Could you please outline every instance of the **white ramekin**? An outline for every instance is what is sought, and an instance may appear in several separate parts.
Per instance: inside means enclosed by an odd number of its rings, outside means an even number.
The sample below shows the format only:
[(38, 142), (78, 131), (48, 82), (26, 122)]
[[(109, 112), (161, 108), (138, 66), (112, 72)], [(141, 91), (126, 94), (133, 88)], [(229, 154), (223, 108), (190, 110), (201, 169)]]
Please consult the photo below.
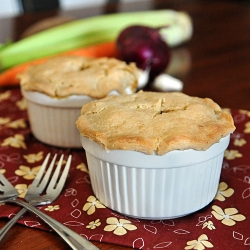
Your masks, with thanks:
[[(22, 90), (22, 94), (27, 101), (28, 116), (32, 133), (38, 140), (44, 143), (54, 146), (68, 148), (82, 148), (80, 140), (79, 132), (75, 124), (76, 121), (80, 115), (81, 109), (83, 105), (95, 99), (85, 95), (72, 95), (68, 97), (64, 98), (54, 98), (42, 93), (34, 91), (26, 91)], [(117, 90), (109, 93), (112, 94), (118, 94)]]
[(146, 219), (169, 219), (184, 216), (194, 212), (208, 205), (214, 198), (217, 192), (224, 152), (228, 146), (230, 139), (230, 135), (228, 135), (205, 151), (198, 151), (190, 149), (181, 151), (177, 150), (168, 153), (162, 156), (154, 155), (148, 155), (140, 152), (117, 150), (106, 151), (103, 147), (85, 137), (81, 136), (81, 143), (86, 152), (88, 165), (93, 191), (96, 197), (107, 207), (113, 210), (128, 216)]

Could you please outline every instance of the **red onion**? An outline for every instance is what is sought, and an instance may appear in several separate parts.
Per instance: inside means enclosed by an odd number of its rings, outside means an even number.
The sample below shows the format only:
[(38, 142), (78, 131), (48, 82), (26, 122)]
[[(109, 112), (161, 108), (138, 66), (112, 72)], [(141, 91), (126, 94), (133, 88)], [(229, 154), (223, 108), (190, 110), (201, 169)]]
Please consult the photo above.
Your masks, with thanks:
[(157, 29), (152, 28), (145, 26), (138, 25), (134, 25), (126, 28), (121, 32), (117, 39), (117, 50), (120, 55), (121, 59), (127, 62), (135, 62), (138, 68), (145, 69), (148, 67), (150, 68), (150, 76), (154, 77), (158, 75), (164, 71), (168, 65), (170, 60), (170, 49), (164, 40), (162, 39), (160, 34)]

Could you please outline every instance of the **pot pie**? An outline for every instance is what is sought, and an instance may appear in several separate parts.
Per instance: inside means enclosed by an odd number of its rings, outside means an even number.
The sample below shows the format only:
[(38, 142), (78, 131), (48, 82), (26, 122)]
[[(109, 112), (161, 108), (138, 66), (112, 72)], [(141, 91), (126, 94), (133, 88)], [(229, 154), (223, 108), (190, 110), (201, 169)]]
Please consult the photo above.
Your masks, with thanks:
[(83, 105), (80, 116), (76, 123), (81, 135), (81, 142), (86, 154), (92, 188), (96, 198), (107, 207), (127, 216), (145, 219), (155, 220), (170, 219), (185, 216), (206, 206), (212, 201), (217, 193), (224, 153), (230, 141), (230, 135), (235, 129), (231, 115), (225, 112), (214, 102), (208, 98), (191, 97), (181, 93), (166, 93), (138, 92), (138, 93), (125, 96), (111, 96)]
[(136, 90), (138, 82), (138, 70), (134, 63), (129, 64), (114, 58), (99, 58), (95, 59), (91, 58), (76, 56), (59, 56), (47, 60), (45, 63), (31, 66), (22, 73), (18, 75), (23, 90), (28, 91), (37, 91), (45, 94), (51, 97), (57, 97), (61, 98), (73, 95), (86, 95), (93, 98), (99, 99), (104, 97), (112, 91), (116, 91), (121, 94), (133, 93)]
[(162, 155), (174, 150), (184, 150), (188, 149), (205, 150), (225, 136), (233, 132), (235, 128), (232, 117), (229, 113), (223, 111), (215, 102), (208, 98), (193, 97), (177, 92), (170, 93), (144, 92), (141, 91), (137, 93), (125, 96), (110, 96), (101, 100), (90, 102), (82, 107), (81, 114), (77, 121), (77, 127), (82, 136), (86, 137), (100, 144), (107, 150), (114, 150), (114, 149), (139, 151), (148, 154), (154, 154)]
[(30, 66), (22, 73), (19, 76), (22, 93), (27, 101), (28, 107), (28, 115), (32, 131), (35, 137), (42, 142), (55, 146), (64, 147), (72, 147), (76, 148), (81, 147), (78, 130), (74, 124), (79, 115), (82, 106), (87, 102), (102, 98), (109, 94), (123, 95), (135, 92), (138, 80), (138, 71), (136, 67), (133, 63), (129, 64), (114, 58), (89, 58), (77, 56), (58, 56), (49, 59), (42, 64)]

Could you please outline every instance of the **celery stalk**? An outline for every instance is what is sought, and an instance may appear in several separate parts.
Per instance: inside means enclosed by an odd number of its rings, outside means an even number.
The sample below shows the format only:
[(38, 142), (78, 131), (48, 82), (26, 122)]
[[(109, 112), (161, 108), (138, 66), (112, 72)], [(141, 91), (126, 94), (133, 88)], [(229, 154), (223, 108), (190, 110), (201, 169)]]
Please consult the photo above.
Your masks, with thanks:
[(191, 20), (189, 16), (182, 12), (178, 12), (173, 10), (155, 10), (153, 11), (131, 12), (126, 13), (108, 14), (100, 16), (96, 16), (74, 21), (51, 28), (11, 44), (0, 50), (0, 69), (4, 70), (17, 64), (27, 61), (39, 58), (56, 54), (73, 49), (87, 46), (102, 42), (115, 40), (120, 32), (129, 25), (137, 24), (146, 25), (152, 27), (168, 27), (164, 29), (164, 37), (167, 43), (171, 46), (177, 45), (191, 37), (191, 33), (186, 34), (186, 37), (176, 37), (175, 30), (181, 29), (175, 26), (183, 25), (183, 22), (178, 22), (180, 15), (186, 26), (192, 26)]
[[(73, 40), (69, 39), (66, 40), (62, 43), (47, 45), (46, 48), (37, 48), (31, 49), (33, 50), (29, 52), (25, 50), (26, 51), (18, 51), (14, 53), (12, 54), (14, 55), (2, 55), (0, 50), (0, 60), (1, 64), (0, 67), (4, 70), (4, 65), (6, 69), (7, 68), (21, 63), (27, 61), (33, 60), (35, 59), (53, 55), (61, 52), (68, 51), (72, 49), (77, 48), (84, 47), (86, 43), (91, 45), (92, 44), (96, 44), (105, 41), (110, 41), (109, 35), (104, 41), (105, 36), (99, 36), (103, 33), (101, 32), (97, 33), (99, 34), (95, 34), (90, 37), (85, 38), (83, 37), (79, 37)], [(83, 43), (83, 39), (84, 41), (84, 46)], [(107, 32), (104, 33), (107, 34)]]

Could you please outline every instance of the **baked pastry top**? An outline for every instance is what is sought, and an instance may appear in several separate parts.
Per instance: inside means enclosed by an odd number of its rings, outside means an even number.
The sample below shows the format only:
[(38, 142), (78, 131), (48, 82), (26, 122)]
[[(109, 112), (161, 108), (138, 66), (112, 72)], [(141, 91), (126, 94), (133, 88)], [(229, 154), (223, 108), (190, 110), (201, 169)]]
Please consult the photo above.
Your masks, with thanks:
[(99, 99), (104, 97), (114, 90), (115, 90), (121, 94), (132, 93), (136, 90), (138, 82), (138, 70), (134, 63), (128, 64), (114, 58), (97, 58), (97, 59), (78, 56), (58, 56), (47, 60), (46, 62), (38, 65), (33, 65), (29, 67), (22, 73), (17, 76), (24, 91), (37, 91), (48, 95), (52, 97), (64, 97), (75, 94), (76, 95), (87, 95), (93, 98)]
[(109, 96), (103, 99), (84, 104), (81, 110), (81, 115), (76, 122), (77, 127), (82, 135), (98, 143), (108, 150), (130, 150), (143, 152), (147, 154), (154, 154), (162, 155), (173, 150), (183, 150), (188, 149), (205, 150), (236, 129), (231, 115), (223, 110), (212, 100), (208, 98), (204, 98), (193, 97), (177, 92), (168, 93), (152, 92), (139, 92), (134, 94), (119, 96)]

